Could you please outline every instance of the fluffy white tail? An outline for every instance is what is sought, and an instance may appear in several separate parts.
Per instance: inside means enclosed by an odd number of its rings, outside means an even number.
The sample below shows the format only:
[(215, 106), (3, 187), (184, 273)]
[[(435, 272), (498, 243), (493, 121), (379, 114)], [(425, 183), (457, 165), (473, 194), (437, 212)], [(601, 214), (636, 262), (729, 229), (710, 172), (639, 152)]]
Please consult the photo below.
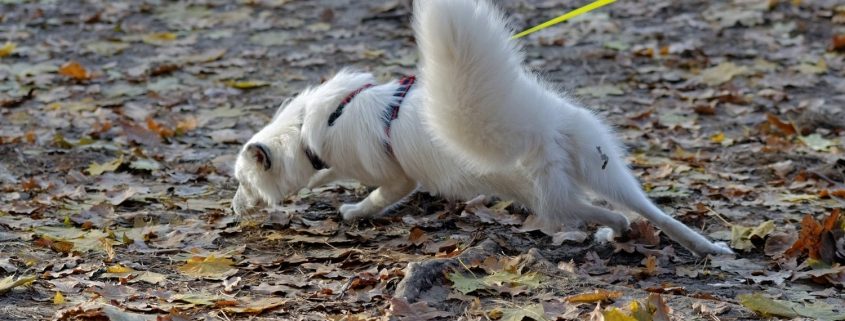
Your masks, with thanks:
[(545, 113), (535, 109), (540, 98), (549, 96), (522, 67), (522, 57), (502, 14), (486, 1), (415, 0), (415, 21), (414, 26), (421, 55), (420, 78), (427, 97), (424, 118), (433, 136), (455, 155), (460, 155), (472, 167), (482, 171), (490, 171), (510, 165), (539, 143), (539, 138), (553, 131), (548, 128), (538, 128), (550, 122), (541, 118)]

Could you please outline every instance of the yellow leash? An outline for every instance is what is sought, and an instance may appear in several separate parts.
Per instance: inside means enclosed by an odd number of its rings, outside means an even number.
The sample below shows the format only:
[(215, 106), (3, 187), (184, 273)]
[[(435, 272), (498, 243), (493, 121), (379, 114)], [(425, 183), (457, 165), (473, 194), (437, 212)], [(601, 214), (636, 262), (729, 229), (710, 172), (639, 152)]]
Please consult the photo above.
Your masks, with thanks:
[(562, 22), (612, 3), (617, 0), (598, 0), (589, 4), (569, 12), (531, 28), (514, 35), (511, 39), (516, 39), (551, 26)]

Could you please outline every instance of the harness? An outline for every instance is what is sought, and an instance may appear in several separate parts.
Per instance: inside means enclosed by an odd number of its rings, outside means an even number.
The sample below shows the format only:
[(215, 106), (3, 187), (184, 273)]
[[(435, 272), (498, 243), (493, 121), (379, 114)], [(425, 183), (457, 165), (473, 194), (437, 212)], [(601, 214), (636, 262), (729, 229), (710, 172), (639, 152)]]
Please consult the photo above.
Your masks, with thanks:
[[(410, 75), (399, 78), (399, 86), (394, 93), (392, 97), (398, 97), (395, 101), (389, 104), (382, 118), (384, 125), (384, 129), (387, 139), (384, 144), (389, 154), (393, 155), (393, 151), (390, 143), (391, 127), (393, 121), (399, 117), (400, 107), (405, 97), (412, 87), (416, 80), (415, 75)], [(345, 107), (360, 93), (374, 85), (368, 83), (358, 88), (347, 95), (341, 102), (335, 110), (328, 118), (328, 126), (331, 128), (342, 114)], [(317, 170), (328, 168), (328, 165), (315, 154), (311, 148), (304, 144), (304, 151), (314, 169)]]

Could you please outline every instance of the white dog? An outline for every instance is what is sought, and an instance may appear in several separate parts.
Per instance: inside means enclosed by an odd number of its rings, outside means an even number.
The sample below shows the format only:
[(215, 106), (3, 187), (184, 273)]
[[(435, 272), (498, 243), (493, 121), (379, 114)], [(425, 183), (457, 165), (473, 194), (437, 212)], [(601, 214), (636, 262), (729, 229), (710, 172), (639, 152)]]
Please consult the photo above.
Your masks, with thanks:
[(467, 199), (479, 194), (496, 195), (517, 201), (531, 209), (549, 226), (565, 224), (570, 228), (579, 228), (585, 223), (598, 223), (609, 227), (619, 236), (629, 230), (629, 222), (624, 215), (585, 202), (585, 190), (592, 191), (647, 218), (674, 240), (698, 255), (732, 253), (726, 245), (709, 241), (701, 235), (664, 213), (647, 198), (623, 161), (623, 152), (608, 126), (593, 112), (576, 104), (524, 69), (522, 56), (501, 13), (485, 1), (465, 0), (427, 0), (415, 2), (415, 32), (421, 54), (420, 79), (409, 78), (378, 85), (371, 74), (344, 70), (321, 85), (306, 90), (281, 107), (271, 122), (253, 137), (243, 148), (236, 163), (235, 174), (240, 184), (233, 202), (234, 212), (244, 214), (258, 207), (280, 203), (290, 194), (304, 187), (314, 187), (337, 179), (350, 178), (378, 188), (358, 204), (343, 204), (340, 209), (344, 220), (379, 215), (416, 190), (418, 185), (442, 195)]

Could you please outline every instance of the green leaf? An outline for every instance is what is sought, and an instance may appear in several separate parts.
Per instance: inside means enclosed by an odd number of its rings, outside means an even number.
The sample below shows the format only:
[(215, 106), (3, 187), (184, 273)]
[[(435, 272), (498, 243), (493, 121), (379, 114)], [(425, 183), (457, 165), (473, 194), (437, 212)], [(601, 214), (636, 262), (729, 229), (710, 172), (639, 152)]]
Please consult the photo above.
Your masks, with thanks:
[(803, 143), (814, 150), (819, 151), (827, 151), (830, 147), (838, 145), (835, 142), (824, 138), (818, 134), (813, 134), (806, 136), (801, 136), (800, 139)]
[(793, 308), (795, 304), (789, 302), (778, 300), (774, 300), (766, 297), (758, 293), (752, 294), (744, 294), (736, 296), (739, 300), (740, 304), (753, 311), (766, 317), (776, 316), (783, 317), (797, 317), (798, 315)]
[(841, 309), (827, 304), (823, 302), (818, 302), (806, 305), (780, 300), (771, 299), (766, 297), (759, 293), (752, 294), (744, 294), (737, 296), (741, 304), (747, 308), (765, 317), (775, 316), (792, 318), (800, 316), (814, 320), (845, 320), (845, 312), (840, 311)]
[(447, 275), (448, 279), (453, 282), (453, 287), (464, 294), (467, 294), (477, 290), (502, 286), (520, 287), (523, 286), (529, 289), (538, 288), (542, 280), (540, 275), (535, 272), (531, 272), (523, 274), (517, 274), (506, 271), (497, 271), (492, 274), (480, 278), (475, 276), (468, 277), (456, 272)]
[(525, 307), (505, 308), (501, 309), (502, 313), (501, 321), (521, 321), (527, 317), (533, 320), (538, 321), (549, 321), (550, 319), (546, 318), (544, 308), (542, 304), (533, 304)]
[(464, 294), (470, 293), (479, 289), (482, 289), (486, 287), (481, 281), (481, 279), (473, 277), (467, 277), (460, 273), (454, 272), (448, 275), (447, 278), (453, 283), (453, 287), (457, 290)]

